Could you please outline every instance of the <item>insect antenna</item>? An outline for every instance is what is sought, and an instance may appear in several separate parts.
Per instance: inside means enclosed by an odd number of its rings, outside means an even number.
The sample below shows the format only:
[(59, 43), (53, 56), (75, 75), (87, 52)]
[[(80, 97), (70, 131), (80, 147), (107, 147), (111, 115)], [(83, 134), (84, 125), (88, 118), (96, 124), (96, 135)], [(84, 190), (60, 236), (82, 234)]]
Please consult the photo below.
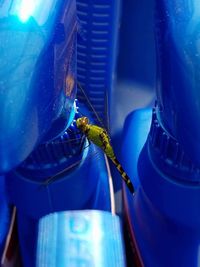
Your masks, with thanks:
[(110, 133), (110, 120), (109, 116), (108, 101), (108, 93), (106, 90), (105, 95), (105, 120), (108, 132)]

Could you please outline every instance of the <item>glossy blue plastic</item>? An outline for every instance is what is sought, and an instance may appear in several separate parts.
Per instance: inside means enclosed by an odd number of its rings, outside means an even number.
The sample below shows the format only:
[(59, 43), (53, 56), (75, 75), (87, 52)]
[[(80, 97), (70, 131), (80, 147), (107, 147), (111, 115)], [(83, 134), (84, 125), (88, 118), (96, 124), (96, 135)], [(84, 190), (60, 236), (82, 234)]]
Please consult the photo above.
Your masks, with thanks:
[[(108, 126), (108, 114), (111, 102), (110, 95), (111, 97), (116, 62), (118, 38), (118, 29), (120, 21), (120, 0), (99, 0), (93, 1), (77, 0), (77, 12), (80, 25), (80, 33), (78, 37), (77, 52), (77, 78), (86, 92), (95, 110), (96, 111), (106, 127)], [(78, 97), (82, 95), (81, 91)], [(86, 103), (85, 98), (84, 101)]]
[[(188, 267), (186, 266), (196, 267), (200, 265), (199, 256), (200, 232), (199, 228), (200, 222), (199, 210), (200, 192), (200, 188), (199, 184), (188, 183), (184, 181), (178, 180), (173, 176), (168, 175), (162, 164), (158, 164), (163, 160), (163, 155), (160, 155), (160, 162), (158, 161), (151, 146), (150, 135), (147, 141), (148, 131), (151, 120), (151, 111), (142, 110), (131, 114), (127, 119), (124, 137), (123, 152), (125, 156), (124, 162), (124, 166), (132, 169), (131, 180), (136, 183), (137, 191), (133, 198), (126, 189), (125, 194), (125, 200), (129, 222), (132, 228), (133, 239), (135, 238), (138, 249), (142, 260), (145, 267), (166, 267), (170, 266), (174, 267), (179, 266)], [(129, 153), (129, 148), (135, 148)], [(132, 139), (129, 138), (132, 132)], [(137, 146), (133, 145), (137, 142)]]
[[(97, 204), (100, 209), (110, 210), (110, 201), (108, 181), (107, 171), (103, 154), (100, 150), (93, 145), (91, 145), (84, 149), (84, 154), (82, 159), (77, 159), (77, 164), (74, 169), (65, 172), (56, 180), (47, 184), (43, 181), (41, 181), (30, 179), (16, 171), (9, 174), (6, 181), (7, 188), (10, 200), (14, 203), (20, 212), (26, 214), (26, 216), (37, 219), (49, 213), (58, 211), (67, 210), (91, 208), (94, 208)], [(100, 203), (98, 194), (102, 195)]]
[[(129, 84), (132, 83), (133, 90), (135, 90), (137, 85), (140, 84), (140, 93), (143, 89), (141, 87), (145, 86), (145, 89), (152, 92), (155, 85), (155, 71), (156, 67), (155, 60), (154, 27), (154, 4), (155, 0), (127, 0), (125, 1), (121, 1), (121, 10), (119, 42), (119, 47), (117, 67), (117, 80), (126, 84), (127, 87), (130, 88)], [(126, 90), (120, 89), (124, 92)], [(135, 104), (135, 101), (131, 101)]]
[[(16, 173), (7, 178), (7, 184), (10, 200), (14, 202), (18, 209), (18, 222), (19, 236), (21, 247), (21, 252), (23, 256), (23, 262), (25, 266), (34, 267), (35, 265), (37, 233), (38, 222), (39, 218), (47, 214), (54, 212), (66, 210), (95, 209), (111, 211), (110, 194), (107, 169), (102, 152), (101, 152), (90, 144), (82, 161), (79, 166), (67, 174), (63, 174), (63, 177), (56, 181), (47, 185), (41, 182), (30, 180)], [(18, 187), (18, 191), (14, 189)]]
[[(84, 152), (82, 162), (69, 172), (65, 173), (54, 182), (47, 185), (41, 182), (41, 176), (34, 179), (35, 172), (30, 179), (30, 174), (27, 176), (18, 169), (9, 174), (7, 178), (7, 186), (11, 202), (15, 203), (18, 209), (18, 224), (20, 245), (24, 265), (30, 267), (35, 266), (36, 246), (38, 219), (42, 216), (52, 212), (67, 210), (82, 209), (97, 209), (110, 211), (110, 193), (108, 181), (108, 173), (103, 154), (91, 144)], [(85, 62), (88, 75), (84, 82), (94, 87), (93, 96), (89, 95), (90, 98), (94, 97), (97, 111), (104, 113), (104, 90), (111, 87), (113, 70), (115, 54), (115, 38), (117, 31), (115, 24), (117, 16), (114, 13), (117, 9), (118, 4), (113, 1), (111, 6), (110, 3), (103, 3), (90, 4), (93, 9), (85, 13), (85, 17), (90, 21), (94, 15), (94, 20), (88, 28), (93, 25), (94, 29), (91, 34), (86, 34), (88, 45), (87, 53), (88, 58), (94, 58), (91, 63)], [(62, 83), (61, 74), (69, 68), (65, 82), (68, 86), (63, 95), (63, 90), (58, 92), (54, 90), (52, 95), (53, 79), (49, 85), (48, 77), (52, 77), (52, 72), (53, 68), (48, 60), (48, 56), (42, 58), (42, 62), (46, 62), (46, 68), (49, 67), (49, 73), (42, 72), (37, 65), (37, 71), (45, 80), (41, 82), (39, 87), (44, 88), (48, 84), (48, 97), (46, 100), (40, 92), (41, 99), (36, 99), (38, 105), (48, 103), (47, 107), (38, 110), (38, 114), (42, 114), (47, 121), (50, 128), (41, 135), (43, 144), (50, 139), (57, 137), (58, 134), (63, 135), (63, 126), (62, 122), (69, 123), (69, 112), (75, 92), (74, 88), (75, 62), (75, 44), (74, 39), (76, 28), (74, 1), (65, 2), (65, 7), (63, 11), (67, 19), (63, 22), (66, 28), (66, 32), (72, 35), (66, 34), (65, 42), (69, 45), (66, 50), (67, 53), (61, 48), (58, 52), (60, 60), (66, 60), (67, 64), (63, 66), (59, 61), (55, 65), (59, 68), (55, 74), (55, 78)], [(52, 155), (57, 165), (58, 161), (57, 155), (61, 153), (52, 149)], [(52, 111), (63, 115), (53, 120), (51, 115)], [(62, 25), (58, 25), (58, 39), (62, 37)], [(84, 30), (81, 25), (79, 33), (85, 41)], [(40, 124), (45, 130), (45, 121), (40, 120)], [(63, 100), (66, 105), (63, 113)], [(44, 149), (40, 155), (47, 153)], [(87, 79), (92, 75), (91, 82)], [(78, 54), (78, 64), (81, 62)], [(36, 76), (35, 81), (39, 81), (38, 76)], [(37, 164), (43, 164), (43, 159)], [(56, 28), (54, 23), (51, 28)], [(98, 103), (102, 108), (98, 109)], [(53, 164), (50, 159), (49, 164)], [(71, 2), (71, 6), (67, 5)], [(87, 100), (85, 103), (88, 106)], [(87, 5), (83, 3), (82, 6)]]
[[(56, 179), (49, 183), (43, 182), (48, 178), (42, 177), (42, 173), (45, 174), (45, 170), (41, 169), (41, 174), (37, 175), (39, 169), (36, 169), (31, 172), (27, 169), (27, 174), (19, 168), (7, 175), (6, 180), (7, 191), (11, 202), (16, 205), (18, 212), (18, 224), (20, 245), (24, 266), (35, 267), (36, 247), (38, 220), (45, 215), (54, 212), (67, 210), (96, 209), (110, 211), (111, 207), (110, 198), (110, 189), (108, 179), (108, 172), (103, 153), (93, 145), (85, 144), (86, 148), (84, 148), (82, 158), (80, 158), (80, 147), (79, 150), (79, 156), (76, 161), (74, 167), (61, 173)], [(63, 154), (59, 151), (55, 151), (52, 146), (46, 159), (53, 157), (55, 161), (54, 163), (50, 161), (46, 166), (50, 165), (50, 169), (53, 173), (58, 168), (59, 164), (54, 157), (56, 152), (59, 156), (59, 153), (63, 158)], [(43, 151), (40, 151), (40, 158), (45, 152), (43, 147)], [(58, 145), (54, 147), (58, 149)], [(45, 162), (42, 160), (41, 164)], [(60, 164), (62, 167), (62, 160)]]
[(5, 178), (4, 176), (0, 176), (0, 259), (5, 245), (6, 238), (8, 231), (10, 223), (11, 215), (11, 209), (9, 206), (5, 189), (5, 184), (4, 180)]
[(108, 212), (93, 210), (82, 211), (60, 212), (51, 214), (42, 218), (39, 223), (37, 257), (37, 267), (48, 266), (54, 267), (61, 266), (70, 267), (75, 266), (80, 267), (84, 266), (103, 267), (126, 267), (122, 235), (119, 217)]
[(41, 183), (46, 183), (50, 179), (57, 180), (61, 177), (63, 173), (67, 173), (77, 166), (84, 157), (83, 152), (87, 152), (83, 150), (87, 145), (86, 138), (81, 134), (79, 129), (77, 129), (76, 124), (76, 120), (81, 116), (76, 107), (75, 108), (76, 112), (74, 112), (73, 117), (74, 118), (72, 122), (65, 132), (60, 135), (56, 138), (47, 142), (40, 144), (30, 155), (15, 171), (19, 176), (26, 177), (27, 181), (30, 180)]
[(165, 129), (178, 140), (192, 161), (199, 166), (200, 162), (200, 129), (199, 125), (200, 117), (200, 77), (199, 73), (200, 67), (199, 38), (199, 32), (200, 28), (199, 21), (200, 10), (198, 1), (194, 0), (180, 0), (176, 1), (162, 0), (156, 0), (156, 26), (158, 65), (158, 86), (157, 90), (158, 100), (158, 104), (161, 108), (160, 115), (160, 119)]
[[(156, 4), (156, 25), (158, 74), (157, 79), (157, 103), (152, 115), (152, 117), (141, 110), (139, 115), (132, 114), (127, 118), (124, 136), (124, 142), (125, 168), (129, 166), (136, 178), (132, 178), (138, 188), (133, 198), (125, 191), (125, 201), (128, 221), (131, 227), (132, 240), (134, 240), (144, 266), (151, 267), (174, 267), (178, 266), (185, 267), (189, 266), (196, 267), (200, 265), (199, 255), (200, 235), (199, 227), (200, 223), (199, 204), (200, 200), (199, 149), (199, 143), (200, 133), (198, 124), (200, 117), (199, 77), (198, 73), (199, 63), (198, 42), (199, 36), (198, 27), (199, 8), (196, 1), (172, 1), (158, 0)], [(151, 128), (148, 135), (147, 131), (151, 120)], [(134, 150), (127, 153), (129, 147)]]
[(121, 156), (121, 161), (123, 165), (126, 169), (126, 171), (133, 182), (135, 189), (136, 189), (136, 191), (140, 184), (140, 182), (138, 178), (138, 173), (137, 164), (135, 164), (138, 160), (139, 155), (144, 144), (147, 138), (148, 133), (150, 128), (151, 120), (149, 119), (151, 116), (151, 109), (140, 109), (142, 110), (137, 110), (129, 114), (125, 122), (123, 134), (123, 143), (121, 147), (122, 149), (121, 154), (124, 156)]
[(16, 0), (12, 1), (4, 1), (0, 7), (0, 56), (1, 60), (0, 79), (0, 112), (1, 116), (0, 127), (0, 173), (6, 172), (20, 163), (27, 157), (41, 140), (52, 138), (57, 135), (66, 128), (73, 105), (76, 89), (74, 80), (75, 76), (76, 52), (76, 29), (77, 25), (76, 16), (76, 5), (75, 1), (67, 1), (49, 0), (45, 1), (39, 0), (33, 1)]

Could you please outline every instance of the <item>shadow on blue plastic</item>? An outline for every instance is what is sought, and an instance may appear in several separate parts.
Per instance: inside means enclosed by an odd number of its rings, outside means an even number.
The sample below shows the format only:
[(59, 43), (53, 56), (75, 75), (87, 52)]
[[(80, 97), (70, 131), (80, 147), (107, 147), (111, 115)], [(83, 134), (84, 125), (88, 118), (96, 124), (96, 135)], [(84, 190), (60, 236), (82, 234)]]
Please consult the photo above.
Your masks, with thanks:
[(38, 243), (37, 252), (37, 267), (45, 266), (52, 267), (59, 267), (63, 266), (76, 267), (90, 266), (97, 267), (125, 267), (125, 260), (123, 242), (119, 217), (108, 212), (92, 210), (87, 210), (83, 211), (77, 211), (54, 213), (44, 217), (40, 220), (39, 225)]
[[(150, 108), (146, 109), (137, 110), (129, 114), (126, 119), (125, 123), (122, 137), (123, 141), (122, 145), (121, 160), (126, 171), (131, 179), (131, 180), (134, 185), (135, 189), (137, 189), (140, 183), (138, 175), (137, 163), (139, 156), (140, 153), (145, 142), (147, 138), (150, 127), (151, 121), (151, 116), (152, 112)], [(129, 197), (132, 198), (132, 196)]]
[(10, 222), (11, 216), (11, 212), (9, 208), (9, 206), (7, 202), (6, 192), (5, 191), (4, 176), (0, 176), (0, 258), (1, 258), (7, 235)]

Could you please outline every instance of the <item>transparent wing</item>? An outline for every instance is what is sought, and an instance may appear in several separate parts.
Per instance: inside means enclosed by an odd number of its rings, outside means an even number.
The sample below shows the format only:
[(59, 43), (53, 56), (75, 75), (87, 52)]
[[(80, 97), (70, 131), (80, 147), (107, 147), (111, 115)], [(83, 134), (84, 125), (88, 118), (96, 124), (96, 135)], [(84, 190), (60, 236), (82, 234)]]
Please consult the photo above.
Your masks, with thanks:
[[(63, 178), (66, 175), (73, 169), (77, 167), (84, 161), (84, 164), (89, 164), (91, 159), (97, 158), (96, 159), (97, 161), (100, 154), (100, 152), (99, 154), (100, 149), (96, 151), (98, 152), (93, 153), (88, 156), (87, 155), (87, 159), (79, 158), (79, 159), (56, 174), (48, 178), (44, 181), (42, 183), (43, 186), (47, 186), (51, 183)], [(101, 127), (105, 129), (106, 128), (103, 122), (103, 121), (93, 106), (91, 101), (82, 87), (80, 83), (78, 83), (78, 87), (79, 91), (80, 91), (78, 100), (80, 101), (80, 97), (84, 98), (88, 108), (89, 108), (98, 123)], [(55, 144), (64, 144), (77, 145), (77, 142), (82, 142), (83, 138), (84, 135), (82, 135), (78, 138), (74, 138), (65, 140), (61, 137), (59, 140), (52, 142)], [(106, 93), (105, 102), (105, 111), (107, 120), (108, 122), (108, 100), (107, 95)], [(87, 143), (82, 149), (82, 153), (90, 144), (89, 142), (85, 142)]]
[(42, 185), (40, 186), (47, 186), (52, 183), (61, 179), (65, 178), (65, 176), (69, 174), (69, 172), (73, 170), (74, 168), (79, 166), (79, 165), (84, 163), (85, 165), (90, 164), (91, 159), (95, 159), (94, 158), (97, 160), (99, 159), (100, 155), (99, 151), (95, 151), (89, 155), (84, 159), (82, 158), (78, 160), (69, 166), (60, 171), (56, 174), (48, 178), (40, 184)]
[[(86, 103), (88, 108), (91, 112), (93, 116), (93, 118), (97, 124), (103, 128), (108, 132), (109, 128), (108, 109), (108, 96), (107, 92), (105, 93), (104, 98), (104, 114), (97, 112), (92, 103), (92, 101), (88, 95), (87, 94), (82, 85), (79, 82), (77, 83), (78, 87), (78, 100), (83, 103), (83, 102)], [(98, 98), (98, 96), (95, 97)]]

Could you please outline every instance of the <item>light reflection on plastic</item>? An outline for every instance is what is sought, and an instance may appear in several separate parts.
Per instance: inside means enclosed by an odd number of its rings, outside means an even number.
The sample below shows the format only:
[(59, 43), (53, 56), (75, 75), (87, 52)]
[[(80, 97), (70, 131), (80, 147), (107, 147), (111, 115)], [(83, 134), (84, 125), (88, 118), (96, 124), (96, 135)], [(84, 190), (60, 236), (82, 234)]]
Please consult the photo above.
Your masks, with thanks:
[(76, 111), (77, 111), (76, 103), (74, 100), (74, 105), (73, 103), (72, 108), (69, 116), (68, 125), (67, 123), (66, 129), (70, 126), (74, 119)]
[(10, 7), (8, 11), (10, 15), (14, 15), (18, 16), (18, 17), (22, 23), (25, 23), (32, 17), (36, 20), (39, 25), (43, 25), (47, 20), (49, 16), (54, 10), (55, 6), (58, 1), (59, 0), (45, 0), (45, 4), (44, 5), (44, 0), (16, 0), (12, 2), (12, 6)]
[(21, 4), (19, 8), (19, 17), (22, 22), (25, 22), (31, 17), (29, 16), (33, 15), (36, 9), (36, 4), (37, 6), (38, 2), (34, 0), (22, 0), (21, 3)]

